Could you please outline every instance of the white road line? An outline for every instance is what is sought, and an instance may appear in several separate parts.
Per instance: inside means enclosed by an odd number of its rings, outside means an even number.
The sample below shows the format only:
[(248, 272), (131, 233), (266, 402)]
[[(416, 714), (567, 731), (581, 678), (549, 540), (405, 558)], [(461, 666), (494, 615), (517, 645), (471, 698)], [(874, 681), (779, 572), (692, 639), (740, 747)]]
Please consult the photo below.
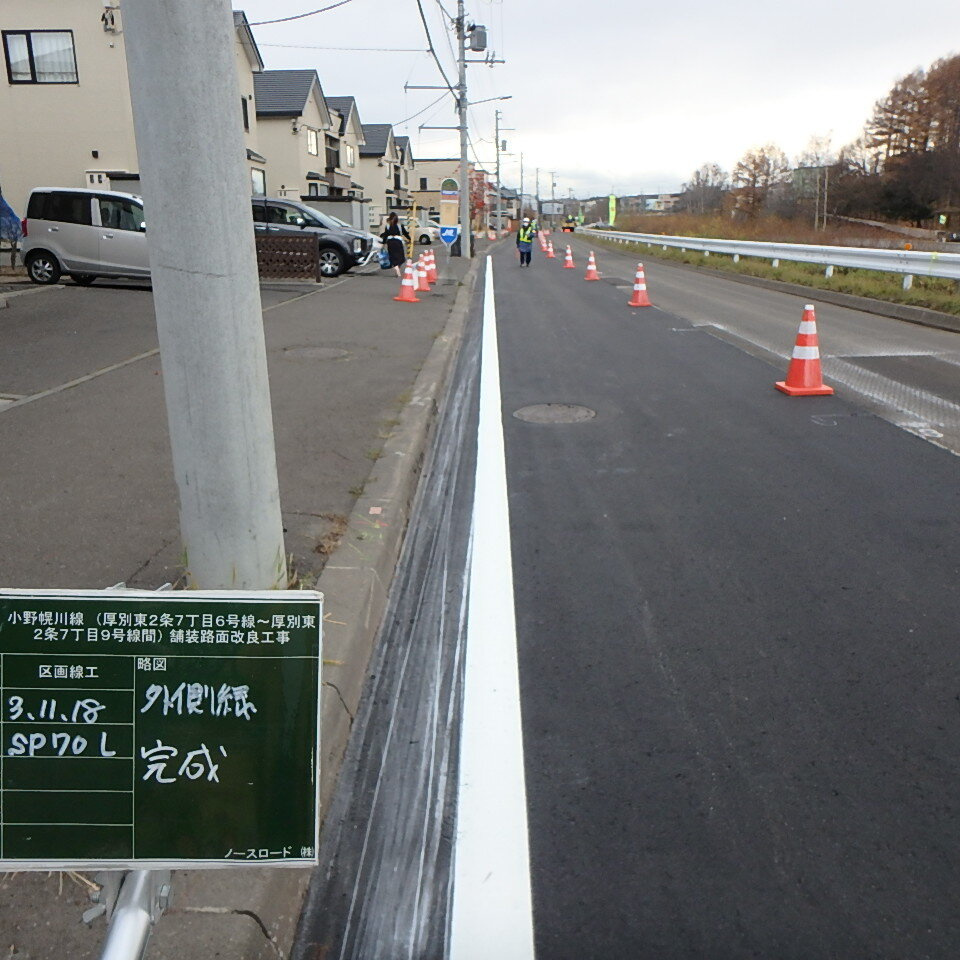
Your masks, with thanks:
[(449, 960), (530, 960), (534, 957), (532, 908), (512, 568), (492, 264), (487, 257), (481, 365), (476, 487), (473, 512), (456, 837)]

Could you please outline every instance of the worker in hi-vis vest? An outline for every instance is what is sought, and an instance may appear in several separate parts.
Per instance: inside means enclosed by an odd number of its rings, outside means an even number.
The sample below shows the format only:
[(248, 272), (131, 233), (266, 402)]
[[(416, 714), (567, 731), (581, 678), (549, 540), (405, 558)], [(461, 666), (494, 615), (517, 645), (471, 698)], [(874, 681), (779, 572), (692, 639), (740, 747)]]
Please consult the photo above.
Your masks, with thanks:
[(532, 224), (529, 218), (524, 217), (518, 230), (516, 242), (520, 258), (520, 266), (529, 266), (531, 262), (532, 250), (533, 242), (537, 232), (535, 225)]

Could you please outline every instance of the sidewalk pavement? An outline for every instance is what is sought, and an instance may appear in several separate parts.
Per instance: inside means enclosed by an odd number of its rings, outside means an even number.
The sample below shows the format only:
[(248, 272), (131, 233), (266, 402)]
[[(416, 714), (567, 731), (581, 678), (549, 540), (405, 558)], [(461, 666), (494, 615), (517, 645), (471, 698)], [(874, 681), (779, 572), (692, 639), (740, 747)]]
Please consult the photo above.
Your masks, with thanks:
[[(399, 284), (393, 273), (369, 268), (292, 298), (263, 297), (282, 506), (288, 552), (295, 583), (323, 591), (325, 600), (321, 765), (321, 811), (329, 801), (356, 710), (438, 404), (457, 349), (482, 258), (448, 260), (439, 248), (440, 283), (416, 305), (393, 302)], [(0, 448), (26, 451), (6, 464), (0, 498), (0, 541), (11, 545), (0, 559), (0, 584), (24, 587), (104, 587), (123, 580), (130, 586), (154, 588), (178, 576), (180, 554), (176, 494), (172, 478), (157, 356), (152, 356), (25, 406), (0, 410)], [(156, 928), (148, 949), (148, 960), (206, 960), (213, 956), (273, 960), (289, 951), (310, 873), (304, 869), (198, 870), (174, 873), (171, 907)], [(105, 932), (103, 919), (84, 927), (79, 918), (88, 906), (88, 876), (23, 873), (0, 877), (0, 950), (10, 958), (37, 960), (66, 955), (78, 960), (98, 957)], [(46, 476), (37, 438), (71, 466), (70, 483), (40, 490)], [(58, 302), (39, 296), (12, 300), (3, 321), (25, 310), (56, 309)], [(119, 475), (119, 484), (102, 483), (105, 473)]]

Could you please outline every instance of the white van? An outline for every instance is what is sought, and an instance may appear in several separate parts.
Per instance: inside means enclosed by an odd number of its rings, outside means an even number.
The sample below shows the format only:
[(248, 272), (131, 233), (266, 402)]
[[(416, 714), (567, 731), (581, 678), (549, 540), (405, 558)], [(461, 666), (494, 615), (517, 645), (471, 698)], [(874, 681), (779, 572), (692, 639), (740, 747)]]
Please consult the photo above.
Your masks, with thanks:
[(150, 274), (142, 198), (136, 195), (112, 191), (64, 188), (36, 188), (31, 193), (23, 226), (22, 256), (30, 279), (37, 284), (54, 284), (66, 273), (76, 282), (85, 286), (100, 277), (149, 278)]

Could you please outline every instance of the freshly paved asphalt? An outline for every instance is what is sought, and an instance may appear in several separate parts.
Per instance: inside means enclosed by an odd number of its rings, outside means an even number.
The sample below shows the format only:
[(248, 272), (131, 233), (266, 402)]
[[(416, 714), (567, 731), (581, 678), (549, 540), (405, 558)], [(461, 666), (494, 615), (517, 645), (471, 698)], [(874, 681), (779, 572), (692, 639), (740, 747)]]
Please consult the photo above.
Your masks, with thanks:
[[(575, 272), (535, 256), (533, 268), (520, 270), (508, 245), (495, 254), (495, 274), (512, 531), (536, 948), (540, 960), (698, 959), (952, 958), (959, 935), (956, 792), (960, 683), (955, 666), (958, 462), (953, 455), (893, 425), (849, 395), (793, 400), (772, 389), (785, 370), (753, 341), (730, 342), (743, 329), (738, 284), (714, 283), (709, 316), (627, 308), (629, 263), (603, 253), (608, 281), (585, 283), (581, 255)], [(449, 914), (450, 779), (455, 776), (457, 725), (438, 740), (438, 724), (458, 702), (448, 680), (461, 668), (462, 636), (458, 630), (475, 419), (464, 404), (475, 388), (474, 331), (468, 338), (423, 494), (355, 734), (295, 956), (435, 958)], [(898, 356), (927, 351), (910, 334), (856, 315), (862, 354), (877, 354), (899, 337)], [(528, 423), (511, 414), (542, 402), (584, 405), (597, 415), (582, 423)], [(682, 274), (655, 266), (647, 271), (655, 301), (659, 282), (676, 302), (689, 294)], [(764, 292), (764, 309), (796, 334), (795, 299)]]
[[(838, 397), (791, 399), (772, 389), (785, 372), (659, 309), (631, 310), (616, 284), (584, 282), (582, 254), (576, 272), (536, 256), (531, 269), (519, 269), (508, 247), (495, 258), (531, 844), (535, 938), (540, 958), (917, 958), (954, 956), (960, 937), (957, 792), (960, 685), (956, 665), (956, 578), (960, 563), (958, 459)], [(536, 425), (510, 416), (520, 407), (549, 402), (584, 404), (598, 413), (587, 423)], [(611, 271), (629, 278), (623, 261)], [(715, 310), (736, 308), (722, 297)]]

